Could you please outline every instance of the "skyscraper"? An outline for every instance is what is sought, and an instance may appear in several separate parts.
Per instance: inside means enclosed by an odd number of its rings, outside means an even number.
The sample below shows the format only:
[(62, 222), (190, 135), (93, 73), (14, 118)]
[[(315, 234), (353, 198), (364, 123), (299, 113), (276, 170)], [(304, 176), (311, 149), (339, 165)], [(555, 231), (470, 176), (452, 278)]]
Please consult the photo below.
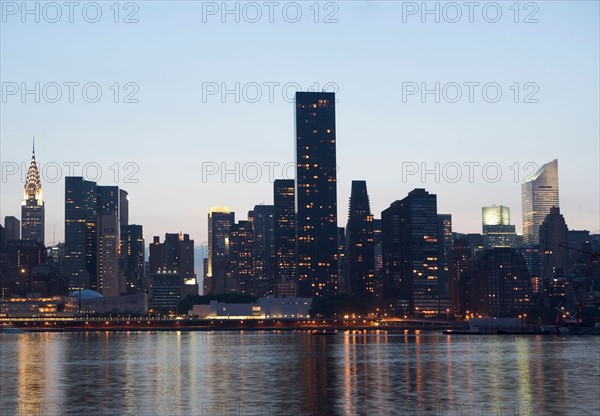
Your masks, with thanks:
[(374, 305), (375, 281), (375, 274), (373, 216), (371, 212), (369, 198), (365, 181), (352, 181), (351, 195), (349, 204), (348, 221), (346, 229), (347, 277), (349, 285), (349, 292), (370, 306)]
[(556, 159), (544, 165), (536, 172), (522, 186), (523, 233), (524, 243), (527, 245), (537, 245), (539, 242), (539, 227), (552, 207), (559, 207), (558, 166), (558, 162)]
[(452, 248), (449, 259), (449, 295), (451, 302), (453, 314), (457, 315), (464, 316), (469, 307), (468, 304), (470, 297), (470, 286), (469, 269), (472, 258), (472, 249), (468, 237), (464, 235), (454, 238)]
[(482, 219), (483, 243), (486, 249), (503, 247), (516, 248), (517, 244), (516, 242), (517, 238), (515, 230), (515, 226), (510, 224), (510, 208), (502, 205), (491, 205), (493, 206), (482, 207)]
[(97, 186), (97, 289), (104, 297), (114, 296), (118, 296), (126, 291), (125, 278), (120, 261), (120, 247), (121, 242), (120, 233), (120, 220), (119, 213), (121, 205), (120, 202), (120, 189), (116, 186)]
[(438, 248), (439, 270), (439, 284), (440, 298), (449, 299), (449, 259), (453, 244), (452, 217), (450, 214), (438, 214)]
[(33, 240), (38, 241), (44, 244), (44, 230), (45, 226), (44, 213), (44, 203), (42, 195), (42, 187), (39, 173), (35, 157), (35, 148), (33, 148), (32, 156), (24, 188), (24, 197), (22, 202), (21, 217), (21, 238), (27, 240)]
[(119, 198), (119, 211), (120, 225), (125, 226), (129, 224), (129, 199), (128, 192), (120, 188), (119, 193), (120, 193)]
[(322, 92), (297, 92), (295, 99), (296, 180), (297, 216), (297, 274), (299, 293), (303, 298), (337, 293), (338, 260), (337, 255), (337, 198), (336, 163), (335, 93)]
[(247, 295), (256, 295), (256, 291), (254, 275), (253, 241), (252, 228), (252, 224), (248, 221), (240, 221), (231, 226), (229, 236), (229, 261), (226, 267), (226, 276), (225, 293), (237, 293)]
[(423, 189), (413, 189), (404, 200), (395, 201), (388, 208), (382, 212), (382, 219), (384, 274), (396, 303), (395, 307), (402, 313), (407, 313), (417, 315), (434, 315), (440, 313), (441, 301), (439, 295), (438, 220), (436, 195), (430, 194)]
[(125, 275), (127, 290), (129, 292), (146, 292), (146, 287), (144, 266), (145, 262), (145, 245), (142, 225), (121, 225), (121, 253), (125, 261)]
[(275, 286), (275, 242), (274, 231), (275, 233), (274, 212), (274, 206), (270, 205), (256, 205), (253, 210), (248, 213), (248, 220), (251, 224), (252, 228), (253, 262), (254, 271), (253, 274), (255, 292), (257, 296), (263, 296), (268, 294), (272, 294)]
[(296, 270), (296, 221), (294, 180), (279, 179), (274, 181), (274, 242), (275, 264), (275, 279), (277, 283), (285, 282), (291, 284), (295, 284)]
[(207, 273), (205, 277), (204, 288), (204, 294), (216, 294), (225, 293), (225, 274), (229, 258), (229, 234), (231, 227), (235, 221), (235, 214), (226, 207), (211, 207), (208, 214), (208, 260)]
[(65, 177), (65, 259), (64, 270), (69, 283), (70, 290), (87, 289), (97, 289), (96, 274), (96, 244), (97, 186), (95, 182), (87, 181), (80, 177)]

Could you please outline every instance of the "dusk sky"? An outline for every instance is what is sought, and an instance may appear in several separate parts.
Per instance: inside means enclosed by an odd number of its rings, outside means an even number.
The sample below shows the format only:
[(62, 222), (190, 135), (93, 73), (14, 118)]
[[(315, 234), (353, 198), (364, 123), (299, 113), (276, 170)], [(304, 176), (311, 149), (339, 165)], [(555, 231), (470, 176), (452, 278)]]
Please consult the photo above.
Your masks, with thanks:
[[(267, 9), (261, 1), (262, 19), (250, 24), (256, 10), (242, 9), (239, 24), (233, 15), (205, 14), (222, 3), (137, 1), (136, 23), (121, 22), (135, 8), (121, 9), (116, 24), (110, 2), (102, 3), (102, 16), (98, 23), (87, 23), (78, 8), (70, 24), (66, 7), (59, 22), (50, 23), (56, 13), (48, 9), (37, 24), (30, 15), (25, 23), (3, 1), (0, 48), (2, 92), (0, 127), (2, 174), (0, 216), (19, 216), (26, 168), (31, 155), (31, 142), (34, 134), (46, 205), (46, 243), (64, 240), (64, 182), (69, 162), (79, 162), (72, 173), (81, 177), (84, 164), (96, 163), (101, 169), (100, 185), (118, 185), (130, 194), (130, 223), (143, 224), (146, 242), (166, 232), (188, 232), (198, 245), (206, 241), (208, 207), (227, 205), (243, 220), (256, 203), (272, 204), (273, 194), (268, 165), (273, 166), (275, 178), (293, 175), (293, 167), (283, 173), (283, 166), (294, 162), (294, 103), (284, 98), (284, 86), (291, 99), (297, 84), (303, 90), (336, 86), (337, 100), (338, 225), (345, 227), (352, 179), (366, 179), (374, 216), (418, 186), (438, 195), (438, 213), (452, 213), (454, 232), (481, 232), (481, 206), (499, 203), (511, 207), (511, 221), (521, 233), (521, 184), (536, 166), (559, 159), (560, 206), (569, 227), (599, 233), (599, 2), (536, 1), (536, 8), (520, 9), (517, 24), (511, 2), (500, 2), (502, 15), (497, 23), (488, 23), (478, 7), (470, 24), (466, 6), (458, 23), (449, 23), (456, 13), (448, 7), (437, 24), (434, 17), (408, 14), (417, 3), (360, 1), (321, 3), (316, 24), (313, 2), (298, 2), (303, 17), (291, 24), (296, 12), (280, 2), (270, 23)], [(78, 86), (71, 104), (68, 98), (68, 82), (99, 84), (103, 96), (95, 103), (86, 102)], [(15, 85), (32, 89), (37, 81), (46, 94), (36, 104), (34, 95), (8, 94)], [(239, 184), (232, 172), (222, 182), (220, 174), (203, 178), (203, 167), (235, 169), (238, 161)], [(440, 82), (440, 103), (431, 95), (402, 95), (414, 86), (432, 88)], [(233, 94), (202, 95), (214, 87), (232, 89), (240, 83), (239, 104)], [(482, 85), (490, 83), (501, 88), (501, 97), (493, 104), (494, 91), (483, 97)], [(477, 82), (471, 103), (465, 83)], [(54, 104), (55, 90), (53, 82), (61, 86), (62, 97)], [(136, 103), (122, 102), (137, 88)], [(87, 171), (89, 179), (98, 179), (93, 165)], [(453, 104), (457, 84), (463, 96)], [(538, 23), (523, 23), (531, 13)], [(474, 168), (473, 182), (469, 180), (469, 164)], [(329, 14), (339, 22), (324, 23)], [(433, 172), (422, 178), (423, 166)], [(20, 174), (9, 174), (16, 165)], [(418, 174), (406, 175), (417, 166)], [(116, 104), (114, 90), (121, 92)], [(258, 84), (263, 95), (256, 98)], [(458, 166), (463, 176), (456, 180)]]

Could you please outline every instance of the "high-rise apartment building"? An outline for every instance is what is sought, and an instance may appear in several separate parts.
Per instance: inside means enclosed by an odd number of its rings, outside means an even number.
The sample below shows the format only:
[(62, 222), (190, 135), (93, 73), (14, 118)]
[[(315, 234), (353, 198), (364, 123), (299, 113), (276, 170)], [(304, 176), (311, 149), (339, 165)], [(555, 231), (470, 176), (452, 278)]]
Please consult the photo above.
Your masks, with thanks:
[(337, 217), (336, 149), (335, 94), (326, 92), (296, 92), (295, 103), (296, 175), (297, 221), (297, 277), (299, 288), (299, 295), (303, 297), (311, 297), (337, 293), (338, 270)]

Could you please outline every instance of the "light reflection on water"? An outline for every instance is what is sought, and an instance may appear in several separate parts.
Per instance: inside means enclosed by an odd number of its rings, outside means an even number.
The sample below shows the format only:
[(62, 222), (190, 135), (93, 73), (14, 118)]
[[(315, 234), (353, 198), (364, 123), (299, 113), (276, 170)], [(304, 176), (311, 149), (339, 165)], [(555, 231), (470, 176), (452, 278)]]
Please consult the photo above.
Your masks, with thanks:
[(149, 332), (38, 333), (0, 334), (0, 355), (2, 415), (74, 414), (163, 415), (300, 415), (469, 415), (473, 414), (506, 415), (600, 415), (600, 337), (510, 336), (451, 337), (435, 333), (341, 332), (336, 335), (316, 336), (303, 332)]

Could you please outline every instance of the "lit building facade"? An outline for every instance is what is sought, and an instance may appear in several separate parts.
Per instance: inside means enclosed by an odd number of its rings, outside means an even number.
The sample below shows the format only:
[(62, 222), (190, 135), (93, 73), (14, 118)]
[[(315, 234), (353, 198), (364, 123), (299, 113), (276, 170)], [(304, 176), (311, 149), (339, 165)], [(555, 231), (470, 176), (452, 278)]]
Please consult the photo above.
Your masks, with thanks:
[(335, 106), (335, 94), (324, 92), (297, 92), (295, 99), (296, 179), (297, 235), (297, 277), (299, 288), (299, 295), (303, 297), (312, 297), (337, 293), (338, 270), (337, 217), (336, 145)]
[(544, 165), (536, 172), (522, 186), (523, 235), (525, 245), (535, 245), (539, 244), (539, 228), (545, 217), (549, 214), (552, 207), (559, 207), (558, 165), (558, 161), (556, 159)]
[(282, 179), (274, 180), (274, 229), (275, 279), (278, 284), (285, 282), (285, 284), (296, 284), (296, 224), (295, 201), (295, 185), (294, 180)]
[(237, 293), (247, 295), (256, 295), (256, 291), (254, 273), (253, 240), (252, 223), (248, 221), (241, 221), (231, 226), (229, 240), (229, 260), (226, 270), (226, 293)]
[(121, 247), (120, 227), (121, 225), (119, 214), (121, 205), (120, 200), (121, 192), (117, 186), (97, 186), (97, 223), (96, 230), (97, 252), (97, 291), (105, 297), (118, 296), (126, 291), (125, 277), (120, 263)]
[(31, 240), (38, 241), (44, 244), (45, 214), (45, 208), (42, 193), (42, 187), (39, 173), (35, 157), (35, 149), (33, 150), (31, 161), (27, 174), (26, 182), (24, 188), (24, 196), (21, 209), (21, 238), (25, 240)]
[(128, 293), (145, 292), (147, 284), (146, 283), (144, 266), (145, 264), (145, 243), (143, 235), (143, 229), (142, 225), (129, 224), (127, 225), (121, 225), (121, 253), (125, 260), (125, 279)]
[(526, 312), (533, 306), (530, 274), (526, 265), (523, 255), (516, 250), (508, 248), (497, 248), (486, 250), (482, 256), (474, 262), (470, 268), (470, 291), (469, 310), (473, 313), (491, 317), (513, 317), (518, 314)]
[(483, 244), (486, 249), (506, 247), (513, 248), (517, 248), (517, 236), (515, 230), (515, 226), (510, 224), (510, 208), (502, 205), (491, 205), (493, 206), (482, 207), (482, 218)]
[(275, 287), (275, 214), (273, 205), (256, 205), (253, 210), (248, 213), (248, 220), (251, 224), (252, 230), (253, 260), (254, 272), (253, 270), (254, 288), (256, 296), (261, 296), (272, 295)]
[(384, 273), (388, 286), (396, 298), (396, 309), (402, 314), (409, 314), (417, 316), (428, 316), (437, 315), (446, 304), (442, 302), (439, 292), (439, 266), (437, 198), (423, 189), (413, 189), (404, 200), (396, 201), (388, 208), (382, 212), (383, 253)]
[(217, 294), (226, 293), (225, 284), (225, 273), (227, 265), (229, 261), (229, 234), (231, 227), (235, 221), (235, 213), (231, 212), (228, 207), (211, 207), (208, 216), (208, 259), (207, 272), (204, 278), (204, 294)]

